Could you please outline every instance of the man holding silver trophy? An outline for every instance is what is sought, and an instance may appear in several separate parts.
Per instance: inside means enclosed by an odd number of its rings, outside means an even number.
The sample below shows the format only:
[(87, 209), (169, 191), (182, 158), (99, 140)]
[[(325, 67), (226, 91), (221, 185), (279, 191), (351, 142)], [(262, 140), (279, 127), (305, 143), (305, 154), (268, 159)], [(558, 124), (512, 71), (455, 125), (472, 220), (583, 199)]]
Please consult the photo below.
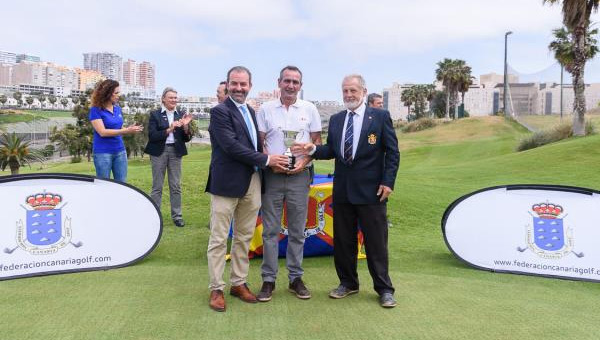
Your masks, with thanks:
[[(279, 99), (267, 102), (262, 105), (257, 116), (259, 139), (265, 153), (275, 155), (289, 155), (288, 171), (267, 169), (264, 173), (264, 184), (265, 190), (262, 196), (261, 214), (263, 223), (263, 262), (261, 267), (263, 283), (261, 290), (257, 295), (257, 300), (264, 302), (271, 300), (278, 270), (279, 237), (280, 233), (287, 234), (288, 240), (286, 258), (286, 266), (288, 270), (289, 290), (301, 299), (308, 299), (312, 296), (302, 280), (303, 271), (302, 266), (309, 190), (312, 179), (310, 168), (312, 165), (308, 157), (295, 155), (290, 152), (290, 148), (295, 142), (321, 144), (321, 125), (320, 116), (314, 104), (297, 98), (302, 86), (302, 73), (296, 66), (286, 66), (280, 72), (278, 84), (281, 93)], [(287, 217), (287, 226), (282, 225), (282, 215), (285, 202)]]

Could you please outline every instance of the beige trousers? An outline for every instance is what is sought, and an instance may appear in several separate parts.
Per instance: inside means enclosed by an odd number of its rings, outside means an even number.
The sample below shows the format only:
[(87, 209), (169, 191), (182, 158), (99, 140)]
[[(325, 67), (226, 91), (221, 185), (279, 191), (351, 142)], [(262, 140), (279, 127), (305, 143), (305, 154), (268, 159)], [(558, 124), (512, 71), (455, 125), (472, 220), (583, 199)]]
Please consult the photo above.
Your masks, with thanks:
[(209, 290), (224, 290), (225, 284), (223, 277), (226, 260), (227, 240), (232, 218), (234, 219), (233, 230), (233, 238), (231, 248), (231, 266), (230, 281), (232, 286), (237, 286), (246, 283), (249, 266), (249, 260), (248, 255), (250, 242), (253, 236), (256, 225), (257, 215), (261, 205), (261, 185), (258, 173), (253, 173), (249, 188), (245, 196), (241, 198), (234, 198), (215, 195), (211, 195), (211, 206), (210, 229), (211, 233), (209, 238), (207, 254), (210, 283)]

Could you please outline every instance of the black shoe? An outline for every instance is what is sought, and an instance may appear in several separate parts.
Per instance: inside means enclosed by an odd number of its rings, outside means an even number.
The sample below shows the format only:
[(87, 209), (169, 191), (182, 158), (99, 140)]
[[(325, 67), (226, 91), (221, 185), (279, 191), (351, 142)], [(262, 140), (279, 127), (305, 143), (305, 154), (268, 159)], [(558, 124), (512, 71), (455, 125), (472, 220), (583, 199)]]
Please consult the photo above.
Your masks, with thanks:
[(270, 282), (264, 281), (260, 291), (256, 296), (256, 299), (261, 302), (267, 302), (271, 300), (272, 296), (272, 292), (274, 291), (275, 287), (275, 282)]
[(329, 297), (337, 299), (340, 299), (352, 294), (358, 293), (359, 289), (350, 289), (340, 284), (337, 288), (329, 292)]
[(184, 227), (185, 225), (185, 223), (183, 219), (180, 219), (172, 221), (174, 222), (175, 226), (180, 227)]
[(385, 308), (392, 308), (396, 306), (397, 304), (394, 298), (392, 293), (387, 293), (387, 292), (381, 294), (379, 300), (381, 306)]
[(311, 295), (309, 291), (304, 284), (301, 278), (299, 277), (295, 279), (289, 284), (289, 291), (293, 293), (300, 299), (310, 299)]

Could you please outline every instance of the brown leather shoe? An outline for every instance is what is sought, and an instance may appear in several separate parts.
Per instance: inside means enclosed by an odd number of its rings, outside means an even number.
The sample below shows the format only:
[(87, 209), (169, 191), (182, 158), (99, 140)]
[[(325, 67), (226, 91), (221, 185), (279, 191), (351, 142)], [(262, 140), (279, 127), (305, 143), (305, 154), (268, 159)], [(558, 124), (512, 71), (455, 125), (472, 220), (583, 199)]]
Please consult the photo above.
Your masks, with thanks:
[(210, 299), (209, 304), (210, 308), (216, 311), (220, 312), (224, 312), (226, 308), (225, 303), (224, 295), (222, 290), (212, 290), (210, 295)]
[(230, 295), (240, 298), (243, 301), (249, 303), (256, 303), (257, 301), (256, 297), (255, 296), (249, 289), (245, 283), (244, 284), (237, 286), (232, 286), (230, 290)]

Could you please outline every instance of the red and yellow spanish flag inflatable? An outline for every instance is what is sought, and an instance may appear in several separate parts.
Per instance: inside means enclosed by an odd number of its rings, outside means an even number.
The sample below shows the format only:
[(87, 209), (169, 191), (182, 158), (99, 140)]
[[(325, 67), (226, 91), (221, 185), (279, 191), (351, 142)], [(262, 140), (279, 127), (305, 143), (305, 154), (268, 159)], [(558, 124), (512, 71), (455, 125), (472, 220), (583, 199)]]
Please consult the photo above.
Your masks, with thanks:
[[(328, 255), (333, 254), (333, 221), (332, 198), (332, 177), (327, 175), (316, 175), (309, 191), (309, 199), (308, 206), (307, 221), (304, 232), (305, 236), (304, 256), (309, 256)], [(257, 219), (257, 226), (250, 244), (250, 257), (261, 256), (263, 252), (262, 232), (263, 228), (262, 220), (260, 216)], [(285, 257), (287, 248), (287, 223), (286, 210), (284, 206), (279, 245), (279, 257)], [(358, 247), (361, 254), (362, 238), (362, 233), (359, 232), (359, 242)], [(359, 254), (359, 258), (364, 256)]]

